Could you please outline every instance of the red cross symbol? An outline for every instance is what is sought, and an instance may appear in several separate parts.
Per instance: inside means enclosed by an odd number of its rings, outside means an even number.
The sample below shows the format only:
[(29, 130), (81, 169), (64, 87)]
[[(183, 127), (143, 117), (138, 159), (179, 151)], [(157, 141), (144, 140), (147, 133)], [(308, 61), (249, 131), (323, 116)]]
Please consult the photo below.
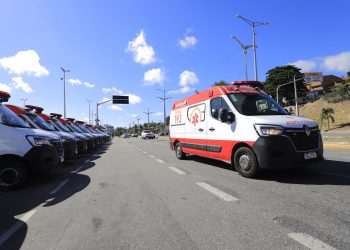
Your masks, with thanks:
[(195, 127), (198, 122), (198, 115), (196, 112), (192, 117), (192, 123)]

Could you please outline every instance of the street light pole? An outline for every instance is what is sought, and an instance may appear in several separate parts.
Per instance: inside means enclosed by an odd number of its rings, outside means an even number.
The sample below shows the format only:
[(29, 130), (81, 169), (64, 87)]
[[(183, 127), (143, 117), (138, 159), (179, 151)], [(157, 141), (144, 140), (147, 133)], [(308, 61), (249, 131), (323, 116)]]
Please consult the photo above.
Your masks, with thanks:
[(163, 107), (164, 123), (164, 133), (166, 129), (166, 100), (167, 100), (173, 97), (169, 97), (171, 96), (166, 97), (166, 92), (171, 90), (161, 89), (156, 89), (159, 91), (163, 92), (163, 97), (156, 97), (158, 98), (162, 100), (163, 100)]
[(66, 73), (70, 72), (70, 70), (68, 69), (64, 69), (62, 66), (61, 69), (63, 72), (63, 78), (60, 79), (64, 81), (64, 118), (66, 118)]
[(91, 108), (90, 105), (93, 100), (89, 99), (87, 101), (89, 104), (89, 124), (91, 124), (91, 110), (90, 112)]
[(29, 99), (25, 99), (21, 98), (20, 100), (24, 101), (23, 102), (23, 107), (25, 107), (25, 102)]
[(246, 23), (252, 27), (253, 36), (253, 40), (254, 56), (254, 70), (255, 80), (258, 81), (258, 71), (257, 62), (256, 47), (257, 49), (256, 42), (256, 37), (255, 28), (259, 26), (266, 25), (270, 24), (267, 22), (260, 22), (252, 21), (246, 18), (241, 16), (238, 14), (236, 14), (236, 17), (241, 19), (246, 22)]
[(246, 75), (246, 80), (248, 80), (248, 73), (247, 56), (247, 51), (248, 49), (253, 47), (253, 45), (244, 45), (237, 37), (232, 35), (231, 38), (237, 41), (242, 48), (244, 53), (244, 60)]
[(299, 115), (298, 104), (297, 98), (297, 94), (296, 81), (302, 80), (304, 78), (300, 78), (296, 79), (294, 74), (293, 79), (294, 80), (277, 86), (276, 91), (276, 100), (278, 104), (279, 100), (279, 92), (278, 92), (280, 87), (290, 84), (292, 84), (293, 82), (294, 86), (295, 102), (295, 104), (296, 114)]
[(147, 114), (148, 118), (148, 126), (149, 124), (149, 118), (150, 114), (154, 113), (155, 112), (150, 112), (149, 108), (148, 107), (148, 111), (143, 113)]

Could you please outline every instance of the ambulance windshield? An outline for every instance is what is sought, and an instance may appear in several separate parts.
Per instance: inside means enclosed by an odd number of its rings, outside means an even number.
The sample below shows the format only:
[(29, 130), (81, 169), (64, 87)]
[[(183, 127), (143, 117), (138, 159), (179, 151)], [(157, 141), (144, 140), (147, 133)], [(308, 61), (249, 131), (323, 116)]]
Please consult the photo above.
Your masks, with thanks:
[(288, 115), (286, 111), (274, 100), (270, 96), (262, 94), (237, 93), (233, 94), (227, 94), (230, 100), (238, 112), (244, 115), (250, 116), (265, 115)]
[(30, 128), (27, 124), (20, 119), (16, 114), (6, 107), (2, 105), (0, 105), (0, 123), (4, 124), (5, 125), (13, 127), (26, 128)]
[(45, 120), (38, 115), (36, 114), (34, 114), (30, 113), (26, 115), (40, 128), (44, 130), (51, 131), (55, 131)]

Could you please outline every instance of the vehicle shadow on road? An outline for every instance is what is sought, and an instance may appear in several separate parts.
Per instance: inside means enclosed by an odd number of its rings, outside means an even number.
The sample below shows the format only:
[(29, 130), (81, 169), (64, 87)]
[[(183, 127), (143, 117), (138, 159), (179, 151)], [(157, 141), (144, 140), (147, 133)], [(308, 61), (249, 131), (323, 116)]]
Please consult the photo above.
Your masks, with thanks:
[[(341, 161), (324, 160), (324, 161), (315, 163), (297, 168), (288, 169), (284, 170), (265, 170), (261, 172), (257, 179), (261, 180), (270, 181), (274, 181), (282, 183), (297, 184), (324, 185), (341, 185), (345, 186), (350, 185), (350, 163)], [(212, 159), (192, 155), (188, 157), (188, 161), (193, 161), (204, 164), (227, 170), (232, 171), (237, 171), (231, 165), (224, 162)]]
[[(68, 163), (66, 167), (57, 169), (56, 171), (47, 175), (32, 177), (21, 189), (6, 193), (0, 193), (0, 249), (20, 249), (27, 236), (28, 226), (26, 222), (20, 219), (36, 210), (40, 210), (40, 207), (46, 207), (53, 206), (59, 203), (63, 202), (84, 189), (90, 184), (91, 180), (89, 176), (83, 174), (84, 171), (95, 166), (93, 160), (101, 156), (95, 155), (96, 151), (93, 155), (86, 155), (78, 162)], [(55, 193), (52, 192), (61, 182), (67, 180), (64, 186)], [(83, 168), (78, 172), (74, 171), (80, 166)]]
[(275, 181), (283, 183), (293, 184), (320, 185), (340, 185), (345, 186), (350, 185), (350, 162), (335, 161), (329, 160), (324, 160), (324, 161), (312, 164), (298, 168), (285, 170), (277, 170), (263, 171), (259, 179), (264, 180), (271, 181)]

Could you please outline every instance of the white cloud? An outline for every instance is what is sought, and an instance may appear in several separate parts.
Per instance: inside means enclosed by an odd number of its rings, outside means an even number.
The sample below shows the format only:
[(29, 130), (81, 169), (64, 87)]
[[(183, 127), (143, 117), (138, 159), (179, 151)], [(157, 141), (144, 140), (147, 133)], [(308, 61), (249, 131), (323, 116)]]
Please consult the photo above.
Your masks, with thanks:
[(350, 52), (344, 52), (339, 54), (331, 56), (328, 56), (324, 58), (321, 66), (322, 68), (330, 71), (345, 72), (349, 71), (350, 69)]
[(197, 45), (198, 39), (194, 36), (190, 36), (186, 34), (184, 38), (178, 40), (178, 44), (181, 48), (186, 49), (191, 47), (195, 47), (196, 43)]
[(350, 51), (346, 51), (348, 52), (344, 52), (334, 55), (333, 55), (322, 57), (317, 57), (312, 59), (306, 60), (299, 60), (295, 62), (291, 63), (287, 64), (298, 66), (297, 67), (301, 68), (303, 72), (306, 72), (316, 70), (321, 70), (341, 72), (346, 72), (350, 70)]
[(195, 89), (190, 87), (191, 85), (195, 85), (199, 83), (199, 79), (198, 78), (194, 72), (185, 70), (185, 71), (182, 72), (179, 77), (179, 84), (181, 88), (177, 90), (168, 91), (170, 92), (168, 93), (175, 94), (183, 94), (188, 92), (192, 90), (193, 92)]
[(4, 68), (6, 70), (11, 74), (20, 75), (24, 74), (33, 75), (36, 77), (46, 76), (49, 75), (49, 71), (44, 67), (40, 64), (40, 58), (36, 51), (32, 50), (28, 50), (26, 51), (21, 51), (17, 52), (14, 56), (0, 58), (0, 67)]
[(83, 86), (88, 88), (92, 88), (95, 87), (95, 84), (93, 84), (86, 82), (82, 82), (81, 80), (77, 79), (69, 79), (68, 82), (72, 84), (70, 85), (77, 86)]
[(111, 100), (111, 98), (105, 97), (99, 102), (103, 102)]
[(153, 115), (158, 116), (163, 116), (163, 112), (157, 112)]
[(134, 40), (130, 41), (129, 40), (128, 46), (126, 50), (126, 52), (130, 52), (133, 56), (133, 60), (137, 63), (144, 65), (148, 65), (154, 63), (156, 59), (155, 58), (155, 52), (152, 46), (148, 45), (146, 41), (145, 35), (143, 30), (140, 31), (140, 32)]
[(287, 64), (293, 65), (301, 69), (302, 72), (307, 72), (315, 70), (318, 66), (316, 60), (314, 59), (310, 59), (312, 60), (299, 60), (295, 62), (289, 63)]
[(131, 117), (133, 118), (137, 118), (139, 116), (136, 114), (132, 114)]
[(116, 104), (112, 105), (108, 108), (115, 111), (122, 111), (123, 110), (122, 107), (121, 107), (118, 105), (114, 105)]
[(179, 81), (180, 86), (184, 87), (190, 85), (194, 85), (199, 83), (199, 81), (195, 73), (194, 72), (185, 70), (180, 74)]
[(29, 85), (29, 84), (23, 81), (22, 77), (13, 77), (12, 80), (13, 80), (13, 84), (12, 84), (14, 88), (18, 89), (22, 89), (24, 92), (29, 93), (33, 92), (32, 88)]
[(149, 70), (144, 73), (144, 85), (147, 86), (156, 84), (163, 85), (163, 84), (165, 80), (165, 71), (160, 68), (154, 68), (150, 70)]
[(11, 87), (6, 84), (0, 82), (0, 91), (10, 92), (11, 91)]
[(132, 104), (137, 104), (141, 102), (142, 102), (142, 98), (134, 94), (129, 93), (125, 93), (121, 90), (120, 90), (115, 87), (111, 87), (113, 88), (102, 88), (102, 92), (107, 93), (111, 93), (117, 95), (125, 95), (129, 96), (129, 103)]

